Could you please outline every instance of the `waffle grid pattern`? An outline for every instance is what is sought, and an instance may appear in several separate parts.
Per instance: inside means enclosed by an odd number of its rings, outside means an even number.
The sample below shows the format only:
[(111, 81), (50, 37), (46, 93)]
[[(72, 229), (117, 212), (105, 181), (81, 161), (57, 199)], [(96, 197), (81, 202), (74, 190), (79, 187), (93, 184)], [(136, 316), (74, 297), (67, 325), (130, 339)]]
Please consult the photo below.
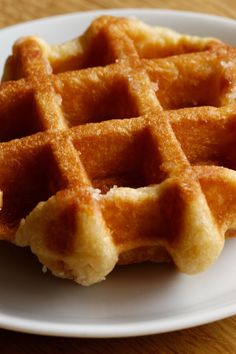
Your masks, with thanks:
[(226, 231), (229, 236), (234, 228), (236, 175), (233, 155), (235, 136), (235, 50), (217, 40), (182, 36), (168, 30), (153, 29), (136, 20), (103, 17), (94, 21), (82, 37), (61, 46), (51, 47), (38, 38), (30, 37), (18, 41), (6, 65), (4, 79), (0, 89), (0, 116), (3, 128), (0, 134), (0, 184), (3, 200), (0, 222), (0, 238), (9, 240), (21, 246), (29, 245), (40, 261), (57, 276), (71, 278), (86, 286), (103, 279), (117, 264), (147, 261), (173, 261), (181, 272), (193, 274), (203, 270), (213, 263), (222, 250)]

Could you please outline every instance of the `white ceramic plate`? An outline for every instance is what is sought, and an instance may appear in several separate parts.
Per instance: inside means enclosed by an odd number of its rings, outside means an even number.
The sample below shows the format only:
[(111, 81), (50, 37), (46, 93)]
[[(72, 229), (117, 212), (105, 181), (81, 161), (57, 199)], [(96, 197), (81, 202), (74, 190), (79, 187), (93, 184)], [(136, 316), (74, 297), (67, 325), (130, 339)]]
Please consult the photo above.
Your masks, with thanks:
[[(108, 277), (106, 281), (88, 288), (79, 286), (70, 281), (57, 279), (49, 274), (42, 274), (40, 265), (28, 249), (20, 249), (2, 242), (0, 244), (0, 326), (4, 328), (40, 334), (83, 337), (111, 337), (141, 335), (164, 332), (202, 324), (236, 314), (236, 279), (235, 275), (236, 263), (236, 239), (227, 240), (223, 253), (215, 264), (205, 273), (192, 277), (177, 273), (171, 266), (150, 264), (128, 266), (116, 268)], [(223, 18), (193, 13), (149, 9), (143, 10), (125, 10), (99, 11), (87, 13), (78, 13), (34, 21), (4, 29), (0, 31), (0, 71), (13, 43), (19, 36), (33, 34), (41, 36), (51, 43), (61, 42), (79, 35), (89, 24), (93, 18), (102, 13), (109, 13), (114, 15), (135, 16), (143, 20), (147, 23), (170, 27), (181, 32), (206, 36), (216, 36), (229, 43), (236, 44), (236, 21)]]

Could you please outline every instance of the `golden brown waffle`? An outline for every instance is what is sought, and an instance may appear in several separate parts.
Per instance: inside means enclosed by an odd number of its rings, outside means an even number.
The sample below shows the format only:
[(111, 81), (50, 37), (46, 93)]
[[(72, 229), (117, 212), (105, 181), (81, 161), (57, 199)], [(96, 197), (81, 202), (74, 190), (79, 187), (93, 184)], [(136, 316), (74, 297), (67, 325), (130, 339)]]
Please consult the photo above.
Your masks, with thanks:
[(0, 87), (0, 164), (1, 168), (0, 179), (3, 201), (0, 219), (0, 237), (21, 246), (29, 245), (41, 262), (57, 276), (71, 278), (85, 286), (103, 280), (117, 263), (121, 264), (146, 261), (173, 261), (180, 271), (191, 274), (203, 271), (215, 261), (223, 247), (225, 236), (232, 235), (236, 224), (236, 169), (234, 153), (236, 125), (235, 101), (236, 95), (236, 50), (215, 39), (184, 36), (167, 29), (150, 27), (137, 20), (104, 16), (95, 20), (82, 37), (62, 45), (50, 46), (37, 37), (24, 38), (17, 42), (5, 67), (4, 80)]

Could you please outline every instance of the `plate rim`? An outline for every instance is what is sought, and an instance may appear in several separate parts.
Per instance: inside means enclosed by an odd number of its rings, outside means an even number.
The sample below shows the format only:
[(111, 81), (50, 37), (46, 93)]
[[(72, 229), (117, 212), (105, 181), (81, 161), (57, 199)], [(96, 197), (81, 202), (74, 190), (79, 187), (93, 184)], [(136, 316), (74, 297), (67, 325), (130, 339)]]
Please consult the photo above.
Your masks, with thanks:
[(22, 27), (29, 26), (36, 23), (40, 24), (40, 22), (50, 22), (56, 20), (56, 21), (61, 19), (77, 17), (77, 16), (82, 17), (105, 14), (111, 14), (115, 16), (118, 12), (124, 13), (132, 11), (139, 13), (147, 13), (151, 11), (153, 13), (159, 13), (164, 15), (166, 14), (174, 16), (181, 16), (183, 15), (195, 17), (204, 17), (210, 19), (214, 21), (220, 21), (222, 22), (236, 24), (236, 19), (230, 18), (224, 16), (213, 14), (204, 13), (185, 10), (177, 10), (165, 8), (135, 8), (129, 7), (131, 8), (121, 8), (101, 9), (85, 11), (81, 11), (71, 12), (65, 14), (61, 14), (43, 17), (25, 21), (14, 24), (4, 27), (0, 27), (0, 33), (10, 30), (16, 29)]
[[(236, 314), (236, 301), (220, 307), (216, 305), (206, 312), (205, 307), (196, 313), (196, 310), (181, 315), (170, 316), (161, 320), (157, 319), (153, 320), (145, 320), (141, 322), (132, 322), (113, 324), (69, 324), (65, 326), (65, 324), (46, 321), (33, 320), (22, 317), (4, 314), (0, 311), (0, 328), (10, 330), (32, 334), (69, 337), (92, 338), (114, 338), (147, 335), (169, 332), (188, 328), (213, 322), (230, 316)], [(78, 17), (91, 17), (103, 14), (108, 14), (120, 16), (123, 14), (128, 17), (128, 13), (133, 12), (137, 14), (147, 14), (151, 12), (171, 16), (180, 16), (195, 17), (197, 20), (203, 17), (206, 19), (236, 26), (236, 20), (223, 16), (197, 12), (167, 9), (149, 8), (134, 8), (129, 8), (98, 9), (96, 10), (73, 12), (31, 20), (0, 28), (0, 35), (8, 32), (15, 31), (23, 27), (29, 27), (35, 24), (56, 22), (62, 20), (67, 20)]]
[(124, 324), (123, 323), (117, 324), (66, 324), (44, 321), (33, 320), (0, 314), (0, 325), (5, 318), (4, 325), (2, 329), (31, 334), (77, 338), (123, 338), (159, 334), (187, 329), (197, 326), (211, 323), (218, 320), (222, 320), (232, 315), (232, 311), (236, 314), (236, 302), (223, 307), (213, 308), (205, 314), (205, 309), (200, 310), (197, 314), (194, 311), (194, 317), (191, 312), (179, 317), (179, 315), (162, 319), (161, 322), (157, 319), (155, 320), (143, 321), (143, 323), (131, 322)]

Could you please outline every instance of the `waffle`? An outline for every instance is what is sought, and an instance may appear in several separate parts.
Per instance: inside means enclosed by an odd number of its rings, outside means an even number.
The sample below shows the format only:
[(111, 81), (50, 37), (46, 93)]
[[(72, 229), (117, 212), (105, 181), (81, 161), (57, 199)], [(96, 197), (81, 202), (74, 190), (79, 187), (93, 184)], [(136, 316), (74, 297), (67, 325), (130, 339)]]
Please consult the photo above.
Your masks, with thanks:
[(1, 191), (0, 238), (21, 246), (29, 246), (42, 264), (58, 277), (73, 279), (83, 285), (89, 285), (104, 279), (116, 265), (147, 261), (174, 263), (181, 273), (194, 274), (205, 270), (217, 259), (223, 248), (225, 237), (233, 236), (236, 225), (236, 166), (234, 154), (236, 127), (235, 101), (236, 95), (236, 50), (216, 39), (181, 35), (169, 29), (149, 26), (138, 20), (104, 16), (96, 19), (82, 36), (67, 43), (51, 46), (38, 37), (27, 37), (17, 41), (6, 63), (0, 91), (0, 115), (1, 121), (0, 140), (0, 187)]

